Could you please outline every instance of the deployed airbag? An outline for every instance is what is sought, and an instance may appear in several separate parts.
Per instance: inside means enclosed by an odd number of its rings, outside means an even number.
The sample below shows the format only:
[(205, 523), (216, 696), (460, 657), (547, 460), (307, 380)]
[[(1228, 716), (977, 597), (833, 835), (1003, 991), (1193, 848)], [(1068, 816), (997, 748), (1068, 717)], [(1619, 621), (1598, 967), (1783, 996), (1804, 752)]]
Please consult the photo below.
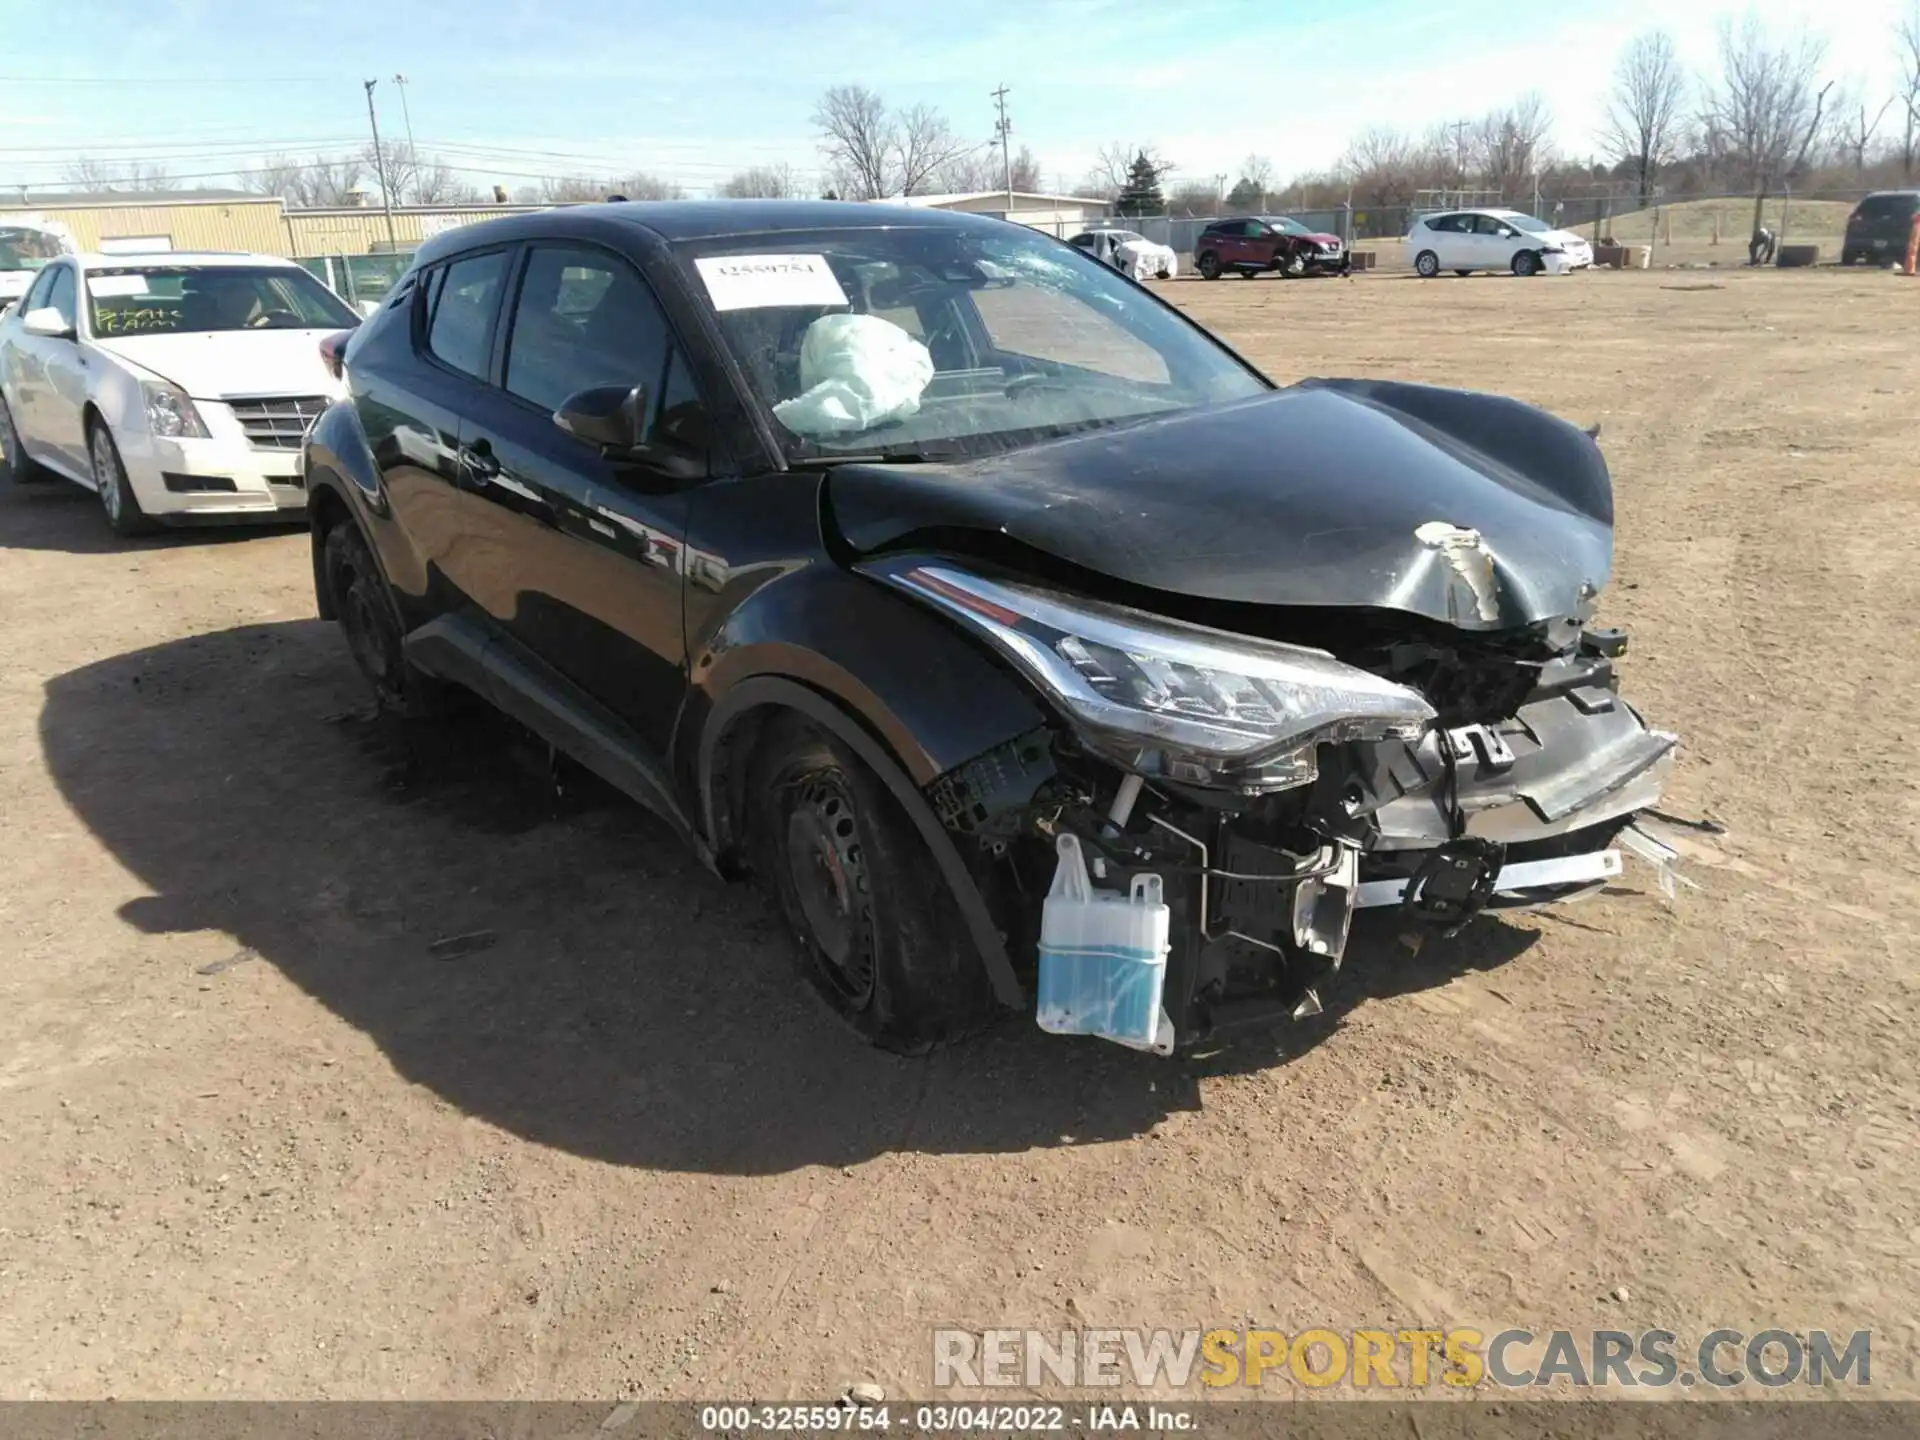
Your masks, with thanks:
[(799, 361), (801, 393), (774, 406), (773, 413), (780, 422), (799, 435), (812, 436), (855, 432), (918, 413), (920, 397), (934, 376), (934, 365), (927, 347), (896, 324), (873, 315), (841, 313), (824, 316), (809, 325), (802, 340)]

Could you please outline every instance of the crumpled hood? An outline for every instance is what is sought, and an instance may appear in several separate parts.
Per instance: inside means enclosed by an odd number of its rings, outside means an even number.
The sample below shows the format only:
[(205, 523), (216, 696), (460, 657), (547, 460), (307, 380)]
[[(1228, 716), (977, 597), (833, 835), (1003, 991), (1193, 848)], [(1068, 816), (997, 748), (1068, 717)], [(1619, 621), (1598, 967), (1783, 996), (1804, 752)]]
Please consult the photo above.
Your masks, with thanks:
[(1314, 379), (1261, 397), (1079, 435), (965, 463), (837, 466), (826, 481), (831, 517), (846, 542), (860, 554), (942, 542), (955, 531), (996, 533), (1127, 585), (1209, 600), (1294, 607), (1367, 607), (1407, 612), (1469, 630), (1504, 630), (1585, 613), (1611, 572), (1612, 498), (1607, 467), (1590, 435), (1538, 409), (1504, 397), (1389, 382)]
[(95, 345), (181, 387), (194, 399), (218, 399), (226, 396), (337, 395), (341, 389), (326, 370), (318, 349), (320, 341), (339, 327), (320, 329), (285, 329), (137, 335), (94, 339)]
[(1323, 247), (1340, 248), (1344, 243), (1340, 236), (1325, 232), (1313, 232), (1303, 237)]

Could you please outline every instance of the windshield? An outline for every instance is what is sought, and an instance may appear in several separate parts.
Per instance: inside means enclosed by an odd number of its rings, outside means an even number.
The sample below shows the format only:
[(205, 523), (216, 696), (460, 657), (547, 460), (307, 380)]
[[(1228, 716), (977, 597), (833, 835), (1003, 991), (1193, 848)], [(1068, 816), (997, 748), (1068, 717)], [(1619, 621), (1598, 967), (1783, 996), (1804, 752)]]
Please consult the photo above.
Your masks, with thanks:
[(819, 231), (687, 241), (676, 247), (694, 286), (711, 300), (729, 347), (784, 435), (790, 460), (856, 453), (947, 458), (990, 452), (1052, 436), (1260, 394), (1270, 386), (1192, 324), (1081, 251), (1014, 226), (991, 236), (930, 227)]
[(59, 236), (37, 228), (0, 228), (0, 271), (13, 270), (38, 270), (65, 251)]
[(341, 329), (357, 324), (357, 315), (302, 268), (290, 266), (237, 266), (203, 267), (157, 264), (90, 270), (87, 276), (92, 329), (96, 336), (214, 332), (256, 329)]
[(1551, 222), (1529, 215), (1513, 213), (1498, 216), (1515, 228), (1530, 233), (1539, 234), (1551, 231), (1556, 228)]
[(1266, 223), (1274, 229), (1291, 234), (1306, 234), (1311, 233), (1305, 225), (1289, 217), (1268, 217)]

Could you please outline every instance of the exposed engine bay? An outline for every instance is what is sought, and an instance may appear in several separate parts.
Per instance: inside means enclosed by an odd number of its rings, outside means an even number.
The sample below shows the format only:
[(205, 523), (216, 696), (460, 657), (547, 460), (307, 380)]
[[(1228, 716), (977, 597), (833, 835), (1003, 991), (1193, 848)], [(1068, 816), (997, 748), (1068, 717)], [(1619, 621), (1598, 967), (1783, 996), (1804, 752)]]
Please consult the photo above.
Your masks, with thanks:
[[(1164, 1052), (1240, 1024), (1314, 1015), (1343, 961), (1356, 912), (1392, 909), (1409, 925), (1451, 934), (1481, 913), (1585, 899), (1621, 874), (1626, 854), (1649, 862), (1671, 896), (1677, 855), (1635, 822), (1658, 803), (1678, 741), (1650, 727), (1619, 694), (1615, 662), (1627, 647), (1624, 633), (1574, 623), (1535, 628), (1526, 644), (1504, 637), (1381, 641), (1356, 624), (1347, 654), (1327, 659), (1321, 683), (1350, 686), (1353, 672), (1391, 683), (1376, 694), (1329, 694), (1327, 715), (1292, 714), (1297, 743), (1231, 763), (1079, 725), (1048, 726), (943, 775), (929, 793), (943, 825), (972, 843), (972, 858), (1017, 956), (1039, 956), (1042, 1026)], [(1128, 973), (1124, 922), (1063, 895), (1130, 904), (1148, 879), (1169, 923), (1158, 1023), (1117, 1026), (1082, 994), (1077, 1015), (1049, 1014), (1047, 967), (1064, 949), (1041, 932), (1070, 906), (1102, 923), (1063, 947), (1081, 961)], [(1007, 587), (926, 565), (903, 581), (955, 604), (1005, 608), (981, 623), (1016, 628), (1015, 608), (1046, 614)], [(1084, 658), (1078, 674), (1095, 696), (1126, 664), (1081, 616), (1078, 637), (1055, 648)], [(1197, 669), (1182, 678), (1178, 658), (1152, 677), (1178, 736), (1182, 685), (1220, 690), (1237, 682)], [(1241, 701), (1291, 699), (1257, 682)], [(1276, 718), (1256, 701), (1240, 712)]]

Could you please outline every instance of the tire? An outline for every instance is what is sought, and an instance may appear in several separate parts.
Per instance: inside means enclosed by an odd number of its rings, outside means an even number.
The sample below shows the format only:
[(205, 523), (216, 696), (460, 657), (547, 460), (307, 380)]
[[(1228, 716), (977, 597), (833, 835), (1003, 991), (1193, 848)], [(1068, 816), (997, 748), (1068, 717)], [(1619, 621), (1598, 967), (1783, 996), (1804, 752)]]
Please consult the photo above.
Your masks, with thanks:
[(1469, 276), (1474, 272), (1470, 269), (1456, 269), (1454, 273), (1458, 276), (1463, 277)]
[(1423, 278), (1435, 278), (1439, 272), (1440, 266), (1437, 254), (1430, 250), (1419, 252), (1414, 261), (1414, 268), (1417, 274)]
[(792, 715), (773, 722), (757, 748), (749, 777), (747, 826), (753, 868), (793, 933), (800, 974), (841, 1020), (877, 1047), (914, 1054), (966, 1035), (992, 1018), (992, 989), (954, 898), (918, 832), (884, 783), (840, 741)]
[(1529, 277), (1539, 274), (1544, 266), (1540, 256), (1534, 252), (1521, 250), (1512, 257), (1511, 265), (1514, 276)]
[(1840, 265), (1847, 267), (1854, 266), (1859, 258), (1857, 252), (1843, 250), (1840, 257)]
[(1220, 261), (1217, 253), (1211, 251), (1201, 252), (1196, 261), (1196, 267), (1200, 275), (1207, 280), (1217, 280), (1222, 273)]
[(447, 688), (406, 660), (399, 610), (365, 540), (352, 521), (343, 519), (327, 532), (322, 552), (323, 572), (330, 602), (357, 666), (374, 691), (381, 708), (404, 719), (423, 719), (439, 714), (447, 707)]
[(50, 478), (44, 468), (25, 453), (4, 396), (0, 396), (0, 475), (17, 484), (38, 483)]
[(152, 533), (157, 527), (155, 522), (145, 513), (131, 487), (115, 441), (106, 422), (96, 417), (88, 426), (88, 448), (96, 491), (109, 524), (116, 534), (130, 538)]

